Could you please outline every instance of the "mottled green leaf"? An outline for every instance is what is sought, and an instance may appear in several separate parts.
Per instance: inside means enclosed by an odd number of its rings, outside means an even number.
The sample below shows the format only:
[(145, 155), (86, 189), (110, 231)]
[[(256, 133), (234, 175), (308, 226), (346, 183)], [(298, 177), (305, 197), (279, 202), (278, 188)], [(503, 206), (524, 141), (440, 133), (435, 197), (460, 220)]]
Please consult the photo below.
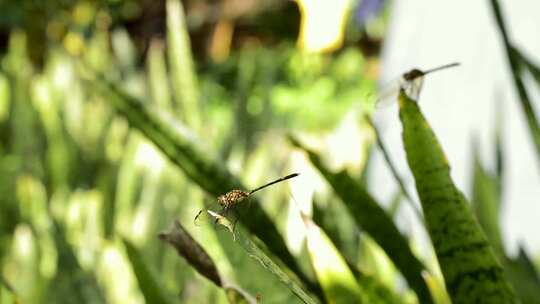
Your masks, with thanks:
[(455, 186), (450, 175), (450, 169), (446, 157), (431, 128), (420, 111), (418, 104), (409, 98), (402, 89), (399, 96), (399, 114), (403, 127), (402, 135), (409, 166), (414, 176), (417, 190), (423, 209), (427, 228), (433, 244), (445, 281), (447, 289), (454, 303), (515, 303), (517, 300), (503, 273), (503, 270), (478, 222), (472, 213), (464, 196)]

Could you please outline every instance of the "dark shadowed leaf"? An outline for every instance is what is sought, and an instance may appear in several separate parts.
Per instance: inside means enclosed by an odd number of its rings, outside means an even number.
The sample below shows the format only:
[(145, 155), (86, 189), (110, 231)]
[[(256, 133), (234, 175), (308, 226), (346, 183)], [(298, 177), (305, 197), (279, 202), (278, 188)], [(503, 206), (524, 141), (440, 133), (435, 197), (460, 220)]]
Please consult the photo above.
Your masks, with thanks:
[(540, 277), (534, 265), (524, 250), (520, 247), (519, 255), (514, 258), (506, 258), (504, 264), (506, 273), (513, 285), (519, 298), (522, 302), (524, 304), (540, 303)]
[(219, 287), (222, 287), (222, 282), (217, 268), (211, 258), (206, 252), (189, 234), (178, 221), (174, 221), (173, 226), (166, 232), (159, 233), (160, 240), (169, 244), (176, 249), (176, 251), (202, 275)]
[(537, 84), (540, 88), (540, 68), (528, 58), (521, 53), (518, 49), (512, 47), (512, 51), (515, 56), (518, 56), (521, 61), (526, 67), (533, 77), (537, 83)]
[(45, 302), (50, 303), (86, 303), (94, 301), (105, 303), (105, 296), (97, 281), (94, 273), (83, 270), (76, 256), (73, 247), (67, 241), (66, 236), (66, 232), (63, 226), (53, 221), (54, 230), (55, 230), (54, 236), (55, 244), (59, 252), (58, 261), (62, 261), (58, 265), (59, 268), (50, 284), (50, 289), (47, 294)]

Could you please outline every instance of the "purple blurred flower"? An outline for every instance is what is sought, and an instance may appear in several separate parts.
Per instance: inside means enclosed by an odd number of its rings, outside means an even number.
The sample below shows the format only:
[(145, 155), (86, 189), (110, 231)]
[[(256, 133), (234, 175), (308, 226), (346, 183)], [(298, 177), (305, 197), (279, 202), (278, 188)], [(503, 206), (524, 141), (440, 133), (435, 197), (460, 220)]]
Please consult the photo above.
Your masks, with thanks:
[(377, 15), (382, 9), (384, 5), (384, 0), (361, 0), (360, 6), (358, 5), (355, 13), (355, 17), (356, 21), (360, 27), (363, 27), (370, 17)]

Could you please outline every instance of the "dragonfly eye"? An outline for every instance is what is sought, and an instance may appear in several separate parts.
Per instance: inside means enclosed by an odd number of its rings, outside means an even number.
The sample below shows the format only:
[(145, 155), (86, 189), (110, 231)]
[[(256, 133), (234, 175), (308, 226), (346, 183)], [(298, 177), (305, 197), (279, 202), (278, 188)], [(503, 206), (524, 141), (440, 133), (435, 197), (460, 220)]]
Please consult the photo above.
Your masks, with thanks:
[(412, 81), (420, 77), (424, 76), (425, 73), (422, 71), (418, 69), (414, 69), (404, 74), (403, 75), (404, 80), (407, 81)]

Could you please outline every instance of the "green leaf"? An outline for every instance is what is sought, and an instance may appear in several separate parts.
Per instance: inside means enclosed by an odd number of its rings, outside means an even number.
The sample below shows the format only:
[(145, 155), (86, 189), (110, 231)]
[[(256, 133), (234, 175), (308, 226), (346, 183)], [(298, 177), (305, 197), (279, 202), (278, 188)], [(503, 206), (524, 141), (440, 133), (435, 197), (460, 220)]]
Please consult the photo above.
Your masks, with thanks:
[(424, 265), (415, 257), (407, 243), (407, 239), (402, 235), (394, 224), (392, 219), (359, 182), (353, 178), (344, 171), (337, 173), (331, 172), (322, 162), (319, 155), (303, 146), (299, 141), (292, 137), (289, 137), (292, 143), (303, 150), (307, 153), (312, 163), (319, 171), (332, 187), (336, 193), (344, 203), (358, 225), (370, 235), (385, 251), (389, 257), (407, 280), (409, 284), (415, 291), (419, 299), (424, 303), (432, 303), (428, 288), (421, 274), (425, 269)]
[(358, 259), (360, 236), (356, 223), (344, 205), (345, 204), (335, 203), (333, 202), (338, 198), (329, 201), (323, 206), (315, 201), (314, 200), (313, 207), (312, 219), (328, 236), (330, 238), (349, 264), (353, 264), (353, 261), (357, 261)]
[(362, 274), (356, 274), (357, 279), (368, 300), (365, 302), (372, 304), (396, 304), (405, 302), (401, 297), (375, 277), (370, 275)]
[(432, 296), (434, 300), (434, 303), (439, 304), (450, 304), (452, 303), (446, 290), (443, 282), (434, 276), (428, 273), (424, 273), (424, 277), (430, 289)]
[(4, 123), (7, 119), (9, 115), (10, 103), (11, 98), (10, 93), (11, 95), (8, 79), (4, 74), (0, 72), (0, 123)]
[(496, 252), (499, 257), (503, 256), (504, 252), (499, 221), (500, 213), (500, 200), (498, 183), (495, 177), (486, 172), (481, 163), (477, 151), (475, 151), (474, 156), (473, 192), (472, 201), (472, 207), (479, 223)]
[[(359, 253), (358, 251), (359, 245), (362, 249), (366, 248), (365, 239), (371, 240), (371, 247), (376, 247), (384, 260), (391, 264), (392, 273), (384, 273), (390, 275), (390, 280), (394, 281), (395, 277), (395, 269), (387, 256), (378, 245), (368, 237), (364, 235), (362, 237), (363, 244), (359, 244), (359, 236), (358, 229), (354, 221), (343, 204), (336, 204), (331, 202), (323, 209), (316, 203), (313, 204), (313, 220), (327, 235), (345, 260), (349, 268), (353, 273), (361, 287), (366, 299), (367, 303), (403, 303), (402, 299), (378, 277), (366, 273), (363, 268), (364, 262), (375, 269), (384, 268), (389, 265), (382, 266), (374, 260), (366, 261), (364, 253), (359, 254), (363, 257), (361, 265), (357, 265), (352, 261), (357, 261)], [(402, 192), (397, 191), (399, 195)], [(362, 267), (362, 271), (358, 269)]]
[(163, 290), (163, 288), (156, 280), (145, 263), (144, 258), (140, 254), (137, 248), (127, 240), (123, 238), (123, 242), (126, 249), (127, 255), (130, 261), (134, 272), (138, 282), (139, 287), (147, 303), (151, 303), (162, 304), (170, 303), (167, 299)]
[(303, 217), (307, 232), (306, 235), (308, 250), (314, 270), (321, 285), (328, 303), (360, 303), (365, 302), (362, 290), (344, 259), (328, 237), (314, 222), (304, 216)]
[(226, 296), (230, 304), (236, 303), (237, 304), (248, 304), (250, 303), (248, 299), (238, 290), (234, 288), (230, 287), (226, 288), (225, 289)]
[(44, 301), (46, 303), (91, 303), (95, 301), (99, 303), (105, 303), (106, 299), (104, 291), (97, 281), (95, 272), (85, 271), (81, 266), (77, 258), (74, 248), (68, 243), (66, 230), (63, 226), (55, 221), (52, 222), (54, 232), (53, 234), (58, 254), (58, 268), (53, 279), (50, 282), (50, 287)]
[[(307, 291), (288, 275), (286, 271), (281, 269), (281, 267), (277, 264), (255, 243), (245, 231), (241, 224), (236, 224), (234, 231), (236, 243), (240, 245), (247, 253), (249, 257), (253, 259), (272, 274), (299, 298), (303, 303), (319, 303), (314, 298), (307, 293)], [(220, 224), (230, 225), (230, 223), (223, 223), (229, 220), (226, 217), (220, 218)]]
[(8, 304), (9, 303), (20, 303), (21, 301), (12, 286), (5, 280), (3, 276), (0, 275), (0, 303), (4, 304), (4, 303)]
[(522, 109), (525, 116), (532, 140), (535, 146), (537, 156), (540, 164), (540, 125), (536, 116), (536, 114), (530, 98), (525, 88), (525, 85), (522, 78), (524, 76), (521, 74), (523, 66), (518, 53), (515, 50), (509, 38), (504, 22), (498, 1), (496, 0), (491, 0), (490, 2), (495, 18), (495, 20), (501, 34), (506, 55), (512, 74), (512, 79), (516, 88)]
[(420, 221), (423, 221), (423, 217), (421, 212), (413, 201), (412, 197), (408, 192), (401, 177), (400, 176), (391, 158), (389, 153), (388, 153), (378, 129), (374, 123), (368, 115), (364, 115), (367, 121), (373, 130), (375, 134), (376, 138), (376, 142), (391, 173), (396, 182), (399, 186), (401, 192), (410, 204), (410, 206)]
[(167, 69), (165, 61), (164, 46), (163, 40), (153, 39), (150, 43), (147, 58), (147, 67), (150, 92), (151, 92), (152, 100), (161, 107), (165, 109), (172, 110), (173, 107), (169, 90), (169, 83), (167, 75)]
[(512, 282), (518, 296), (523, 303), (540, 303), (540, 277), (534, 265), (524, 250), (520, 247), (519, 255), (515, 258), (507, 258), (504, 263), (505, 269), (509, 279)]
[(416, 101), (410, 99), (402, 89), (399, 96), (399, 114), (403, 127), (402, 136), (409, 166), (415, 178), (417, 191), (423, 208), (427, 229), (431, 238), (446, 284), (447, 289), (454, 303), (514, 303), (518, 301), (504, 276), (503, 270), (478, 222), (473, 215), (464, 196), (455, 186), (450, 175), (450, 169), (446, 157), (431, 128), (422, 114)]
[(167, 14), (167, 28), (168, 56), (171, 67), (170, 68), (172, 76), (173, 92), (177, 103), (181, 108), (183, 121), (193, 129), (198, 130), (202, 127), (200, 108), (199, 107), (200, 101), (197, 80), (195, 72), (188, 32), (187, 30), (183, 5), (181, 1), (177, 0), (167, 0), (166, 4)]
[(515, 54), (526, 67), (533, 77), (537, 83), (538, 86), (540, 86), (540, 68), (536, 65), (528, 58), (521, 53), (518, 49), (514, 48), (512, 50), (513, 54)]
[(390, 200), (388, 205), (387, 212), (388, 213), (390, 217), (395, 218), (400, 207), (402, 202), (403, 194), (401, 190), (397, 190), (392, 196)]

